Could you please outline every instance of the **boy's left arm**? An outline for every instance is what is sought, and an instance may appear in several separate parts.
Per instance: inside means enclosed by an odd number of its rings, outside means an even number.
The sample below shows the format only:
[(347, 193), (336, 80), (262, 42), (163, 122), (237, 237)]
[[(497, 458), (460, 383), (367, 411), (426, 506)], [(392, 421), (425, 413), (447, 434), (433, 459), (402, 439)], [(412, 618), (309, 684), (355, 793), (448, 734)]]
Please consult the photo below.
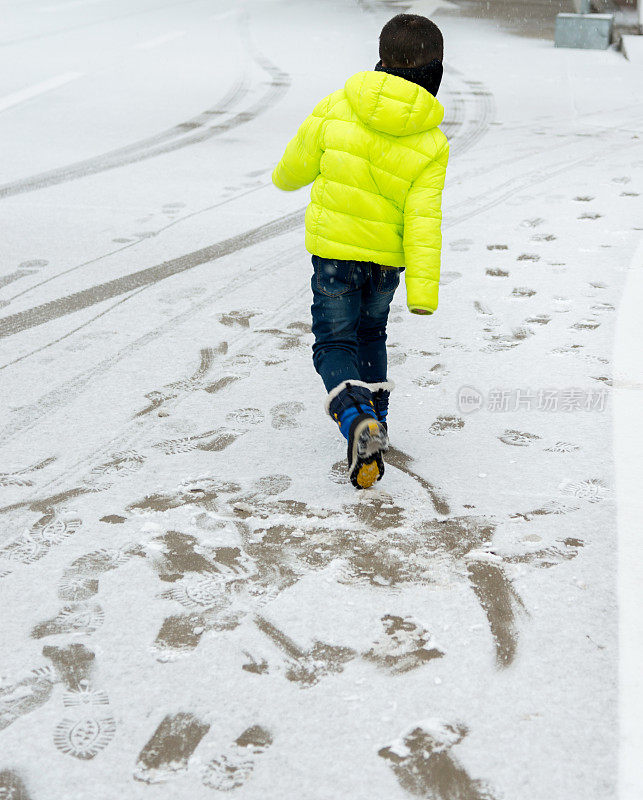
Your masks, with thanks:
[(276, 187), (285, 191), (290, 191), (298, 189), (314, 181), (319, 173), (322, 150), (320, 141), (321, 127), (327, 113), (331, 95), (320, 102), (302, 124), (296, 135), (289, 143), (281, 160), (274, 170), (272, 176), (272, 181)]
[(410, 311), (419, 314), (431, 314), (437, 309), (440, 272), (442, 239), (441, 230), (442, 215), (441, 204), (449, 152), (448, 144), (445, 139), (435, 157), (411, 186), (405, 202), (403, 243), (406, 266), (406, 274), (407, 304)]

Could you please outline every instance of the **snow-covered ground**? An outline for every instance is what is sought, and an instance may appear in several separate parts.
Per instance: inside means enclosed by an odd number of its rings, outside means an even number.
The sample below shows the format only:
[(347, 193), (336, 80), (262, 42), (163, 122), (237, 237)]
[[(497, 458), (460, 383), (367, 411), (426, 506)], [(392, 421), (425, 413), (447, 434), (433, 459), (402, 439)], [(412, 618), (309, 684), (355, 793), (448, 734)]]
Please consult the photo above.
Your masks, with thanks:
[[(641, 452), (629, 432), (640, 434), (639, 305), (642, 253), (643, 127), (640, 68), (615, 52), (555, 50), (549, 40), (514, 36), (491, 24), (443, 8), (434, 17), (445, 33), (447, 68), (441, 93), (452, 154), (444, 200), (443, 282), (439, 312), (430, 319), (408, 315), (401, 288), (390, 320), (391, 438), (387, 472), (378, 489), (357, 494), (343, 477), (343, 443), (322, 409), (323, 391), (310, 359), (309, 258), (303, 247), (302, 214), (308, 191), (282, 195), (270, 185), (271, 167), (314, 102), (377, 60), (377, 32), (401, 4), (363, 1), (211, 0), (16, 0), (4, 4), (0, 54), (0, 140), (2, 237), (0, 271), (0, 799), (212, 798), (225, 789), (251, 800), (395, 800), (415, 796), (447, 800), (604, 800), (617, 797), (619, 667), (623, 686), (622, 798), (636, 798), (636, 601), (630, 589), (621, 593), (623, 662), (618, 649), (617, 497), (625, 584), (635, 589)], [(623, 307), (617, 361), (623, 373), (613, 371), (616, 323)], [(611, 387), (621, 396), (615, 421)]]

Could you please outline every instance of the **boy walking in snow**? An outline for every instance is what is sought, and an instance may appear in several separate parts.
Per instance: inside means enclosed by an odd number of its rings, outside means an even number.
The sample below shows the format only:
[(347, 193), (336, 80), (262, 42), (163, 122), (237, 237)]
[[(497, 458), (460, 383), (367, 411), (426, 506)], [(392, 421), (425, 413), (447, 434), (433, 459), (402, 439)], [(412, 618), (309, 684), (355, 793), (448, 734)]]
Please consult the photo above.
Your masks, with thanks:
[(306, 245), (313, 259), (313, 362), (327, 389), (326, 409), (348, 441), (348, 469), (351, 482), (358, 488), (368, 488), (384, 475), (383, 452), (388, 448), (387, 413), (392, 382), (387, 381), (386, 327), (390, 305), (402, 271), (406, 268), (407, 306), (412, 313), (431, 314), (437, 309), (441, 246), (441, 197), (448, 157), (447, 137), (438, 129), (445, 111), (435, 97), (442, 79), (443, 38), (437, 26), (425, 17), (400, 13), (386, 24), (380, 34), (380, 60), (373, 71), (360, 72), (348, 79), (344, 87), (322, 100), (302, 125), (273, 173), (273, 183), (282, 190), (294, 190), (314, 181), (306, 214)]

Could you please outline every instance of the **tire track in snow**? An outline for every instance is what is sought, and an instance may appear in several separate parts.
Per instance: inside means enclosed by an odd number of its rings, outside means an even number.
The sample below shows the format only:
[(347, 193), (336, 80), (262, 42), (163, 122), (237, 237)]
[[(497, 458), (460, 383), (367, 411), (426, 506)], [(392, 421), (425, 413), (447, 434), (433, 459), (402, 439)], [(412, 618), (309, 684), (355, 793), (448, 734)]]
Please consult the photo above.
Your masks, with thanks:
[(144, 287), (129, 294), (80, 325), (55, 339), (20, 356), (0, 366), (0, 371), (18, 363), (63, 341), (109, 313), (115, 308), (126, 302), (133, 297), (145, 289)]
[[(134, 290), (151, 285), (166, 278), (294, 230), (303, 224), (305, 208), (215, 244), (146, 269), (138, 271), (36, 307), (0, 319), (0, 338), (4, 338)], [(442, 227), (447, 230), (501, 203), (517, 192), (534, 186), (586, 162), (599, 158), (604, 151), (604, 147), (574, 160), (566, 159), (553, 165), (549, 169), (538, 168), (523, 176), (516, 176), (487, 191), (480, 197), (464, 201), (463, 206), (471, 205), (470, 209), (445, 221)], [(622, 147), (632, 147), (641, 144), (641, 139), (622, 143)]]
[[(17, 434), (29, 429), (43, 417), (47, 416), (58, 407), (67, 404), (97, 377), (104, 376), (110, 368), (124, 357), (166, 334), (176, 326), (187, 321), (198, 311), (241, 287), (252, 270), (270, 265), (274, 272), (290, 265), (293, 253), (299, 247), (294, 247), (284, 253), (280, 261), (272, 257), (236, 276), (233, 284), (201, 301), (149, 333), (145, 334), (122, 350), (92, 367), (84, 373), (56, 388), (32, 405), (24, 409), (20, 419), (0, 430), (0, 441), (4, 444)], [(107, 441), (79, 458), (54, 477), (39, 485), (31, 498), (0, 508), (0, 515), (21, 509), (40, 510), (44, 508), (51, 510), (71, 498), (101, 490), (84, 484), (83, 479), (98, 464), (113, 456), (115, 452), (134, 452), (142, 439), (146, 437), (148, 428), (140, 426), (140, 414), (134, 414), (132, 420)], [(204, 367), (208, 370), (219, 357), (226, 358), (234, 364), (235, 353), (246, 348), (248, 331), (243, 329), (210, 351), (213, 359), (201, 352), (197, 373), (201, 374)], [(177, 406), (189, 392), (202, 388), (202, 383), (193, 379), (180, 379), (164, 386), (159, 393), (161, 404), (167, 407), (168, 401)], [(309, 288), (306, 282), (273, 311), (265, 316), (264, 322), (279, 321), (289, 317), (289, 310), (294, 303), (308, 294)], [(264, 349), (272, 353), (273, 345), (267, 337), (253, 345), (255, 357)], [(263, 329), (254, 333), (266, 333)]]
[[(293, 230), (303, 223), (304, 209), (230, 239), (154, 267), (134, 273), (28, 310), (0, 319), (0, 339), (73, 312), (151, 284), (177, 273), (252, 245), (276, 235)], [(488, 122), (493, 110), (492, 94), (480, 88), (471, 91), (457, 92), (456, 117), (450, 124), (454, 127), (452, 150), (457, 153), (463, 152), (475, 144), (484, 134), (488, 128)], [(273, 68), (269, 61), (264, 64), (262, 55), (254, 54), (268, 72)], [(461, 75), (455, 68), (449, 66), (448, 71), (462, 82)], [(240, 112), (233, 120), (249, 112)], [(483, 86), (478, 82), (474, 82), (476, 87)], [(273, 225), (276, 231), (272, 233)]]
[(218, 104), (194, 117), (157, 134), (103, 154), (79, 161), (63, 167), (47, 171), (0, 186), (0, 197), (8, 197), (59, 184), (142, 160), (158, 153), (160, 148), (178, 137), (184, 138), (173, 142), (175, 149), (185, 139), (188, 132), (204, 125), (214, 117), (226, 115), (239, 102), (244, 98), (248, 91), (249, 82), (247, 76), (243, 75), (235, 80), (230, 89)]
[(156, 283), (164, 279), (247, 248), (293, 230), (301, 226), (304, 220), (304, 212), (300, 210), (212, 245), (146, 269), (141, 270), (10, 316), (0, 319), (0, 338), (6, 337), (130, 292)]
[[(129, 249), (143, 244), (147, 238), (142, 238), (119, 247), (57, 273), (24, 289), (6, 300), (8, 305), (17, 299), (59, 278), (84, 267), (93, 264)], [(232, 202), (266, 188), (271, 183), (265, 183), (240, 192), (219, 202), (186, 214), (162, 226), (154, 232), (154, 236), (158, 236), (165, 231), (183, 222)], [(9, 276), (8, 284), (29, 273), (28, 270), (19, 271)], [(0, 370), (4, 369), (8, 364), (0, 366)], [(0, 289), (4, 285), (0, 279)]]
[[(151, 271), (140, 271), (100, 286), (34, 308), (0, 320), (0, 338), (43, 323), (49, 320), (127, 292), (139, 289), (170, 275), (175, 267), (182, 271), (182, 267), (175, 263), (178, 259), (155, 268), (160, 277), (154, 279)], [(493, 107), (493, 100), (490, 92), (480, 88), (473, 91), (454, 91), (455, 118), (444, 124), (445, 132), (452, 130), (452, 152), (461, 153), (473, 146), (486, 132)], [(107, 154), (107, 158), (125, 159), (122, 164), (155, 156), (159, 151), (138, 152), (154, 143), (179, 136), (182, 130), (191, 126), (200, 127), (213, 113), (221, 113), (235, 102), (238, 94), (245, 95), (244, 76), (230, 91), (219, 107), (208, 111), (157, 136)], [(71, 180), (118, 166), (123, 164), (102, 165), (99, 157), (79, 163), (71, 168), (64, 168), (25, 180), (35, 185), (19, 187), (26, 181), (0, 188), (0, 197)], [(251, 110), (239, 113), (214, 129), (220, 132), (250, 119), (266, 108), (265, 96)], [(283, 88), (283, 73), (263, 56), (251, 49), (253, 59), (272, 75), (271, 89)], [(212, 128), (191, 137), (185, 137), (162, 146), (165, 152), (212, 136)], [(482, 87), (482, 83), (463, 80), (459, 71), (450, 65), (445, 70), (462, 83)], [(203, 262), (199, 260), (201, 250), (182, 258), (194, 257), (193, 267)], [(248, 42), (247, 21), (244, 17), (242, 21), (244, 34)], [(259, 229), (248, 232), (248, 239), (254, 244), (254, 236)], [(473, 102), (466, 98), (471, 95)]]
[(446, 75), (446, 79), (444, 82), (444, 87), (445, 93), (450, 97), (447, 107), (448, 113), (445, 113), (445, 118), (440, 128), (450, 142), (457, 139), (464, 123), (465, 115), (465, 102), (461, 92), (457, 89), (457, 82), (452, 88), (450, 75), (455, 73), (455, 71), (445, 69)]
[[(442, 126), (442, 130), (450, 141), (451, 155), (457, 155), (465, 152), (478, 142), (487, 132), (495, 112), (495, 104), (493, 95), (482, 82), (468, 79), (456, 69), (449, 65), (445, 65), (445, 72), (447, 77), (445, 91), (452, 100), (453, 112), (449, 114)], [(452, 80), (454, 85), (452, 89)]]
[[(158, 336), (183, 321), (197, 309), (213, 301), (213, 297), (201, 303), (140, 338), (93, 368), (50, 392), (35, 404), (24, 409), (20, 419), (5, 427), (1, 434), (4, 440), (30, 427), (35, 421), (55, 408), (68, 402), (92, 380), (138, 348), (144, 346)], [(555, 171), (544, 173), (542, 169), (533, 171), (527, 181), (520, 184), (511, 186), (499, 197), (487, 202), (480, 206), (475, 206), (457, 219), (445, 222), (445, 228), (450, 227), (501, 202), (516, 192), (539, 183), (581, 163), (599, 156), (603, 150), (594, 152), (575, 162), (568, 162)], [(295, 228), (303, 222), (304, 209), (256, 229), (252, 232), (258, 237), (256, 241), (265, 240), (279, 234)], [(241, 235), (233, 239), (242, 240), (245, 235)], [(509, 181), (500, 186), (504, 187), (513, 182)], [(639, 143), (630, 141), (625, 146)], [(189, 259), (192, 254), (188, 254), (182, 259)], [(489, 198), (489, 192), (485, 192), (484, 198)], [(468, 199), (465, 204), (472, 203)], [(31, 313), (26, 310), (25, 315)], [(226, 240), (228, 244), (232, 241)]]
[[(212, 118), (226, 115), (248, 94), (249, 80), (247, 73), (237, 79), (227, 94), (218, 104), (196, 116), (165, 131), (113, 151), (59, 168), (41, 173), (0, 186), (0, 198), (13, 196), (61, 184), (146, 160), (206, 141), (251, 121), (270, 108), (282, 98), (290, 84), (290, 76), (281, 70), (252, 46), (247, 29), (247, 21), (242, 24), (242, 36), (254, 62), (270, 76), (268, 88), (248, 109), (235, 113), (227, 120), (205, 127)], [(202, 129), (193, 134), (188, 131)]]
[[(475, 198), (469, 210), (451, 218), (444, 225), (445, 229), (455, 226), (500, 204), (518, 192), (535, 186), (585, 163), (595, 161), (605, 155), (605, 142), (600, 150), (596, 150), (587, 155), (572, 160), (568, 158), (546, 168), (537, 168), (523, 175), (514, 176), (483, 195), (487, 200), (482, 203), (475, 203), (481, 197)], [(622, 149), (643, 145), (643, 140), (639, 139), (619, 143)], [(467, 200), (457, 204), (461, 207), (466, 207), (472, 201)]]
[[(94, 363), (90, 368), (52, 389), (33, 403), (18, 410), (13, 420), (0, 431), (0, 441), (4, 445), (17, 435), (29, 429), (43, 417), (49, 415), (59, 407), (68, 404), (89, 384), (97, 378), (103, 376), (119, 362), (141, 348), (166, 335), (173, 329), (191, 319), (193, 315), (243, 286), (254, 270), (270, 266), (273, 275), (280, 269), (288, 265), (294, 252), (300, 250), (298, 246), (285, 250), (280, 257), (271, 256), (267, 259), (244, 270), (236, 272), (226, 285), (165, 322), (149, 331), (123, 347), (114, 354)], [(121, 301), (129, 300), (133, 294)]]

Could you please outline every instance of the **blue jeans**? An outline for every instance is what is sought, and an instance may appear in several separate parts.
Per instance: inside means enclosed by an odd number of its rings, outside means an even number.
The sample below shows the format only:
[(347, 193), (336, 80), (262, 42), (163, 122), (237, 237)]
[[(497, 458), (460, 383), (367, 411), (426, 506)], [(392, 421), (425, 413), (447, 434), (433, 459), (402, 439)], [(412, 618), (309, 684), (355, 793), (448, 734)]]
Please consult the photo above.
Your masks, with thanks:
[(312, 331), (315, 337), (313, 348), (313, 363), (328, 392), (345, 380), (360, 380), (371, 384), (387, 380), (386, 327), (390, 305), (404, 268), (385, 268), (375, 263), (329, 259), (312, 256), (314, 271), (311, 282), (314, 297), (312, 308)]

